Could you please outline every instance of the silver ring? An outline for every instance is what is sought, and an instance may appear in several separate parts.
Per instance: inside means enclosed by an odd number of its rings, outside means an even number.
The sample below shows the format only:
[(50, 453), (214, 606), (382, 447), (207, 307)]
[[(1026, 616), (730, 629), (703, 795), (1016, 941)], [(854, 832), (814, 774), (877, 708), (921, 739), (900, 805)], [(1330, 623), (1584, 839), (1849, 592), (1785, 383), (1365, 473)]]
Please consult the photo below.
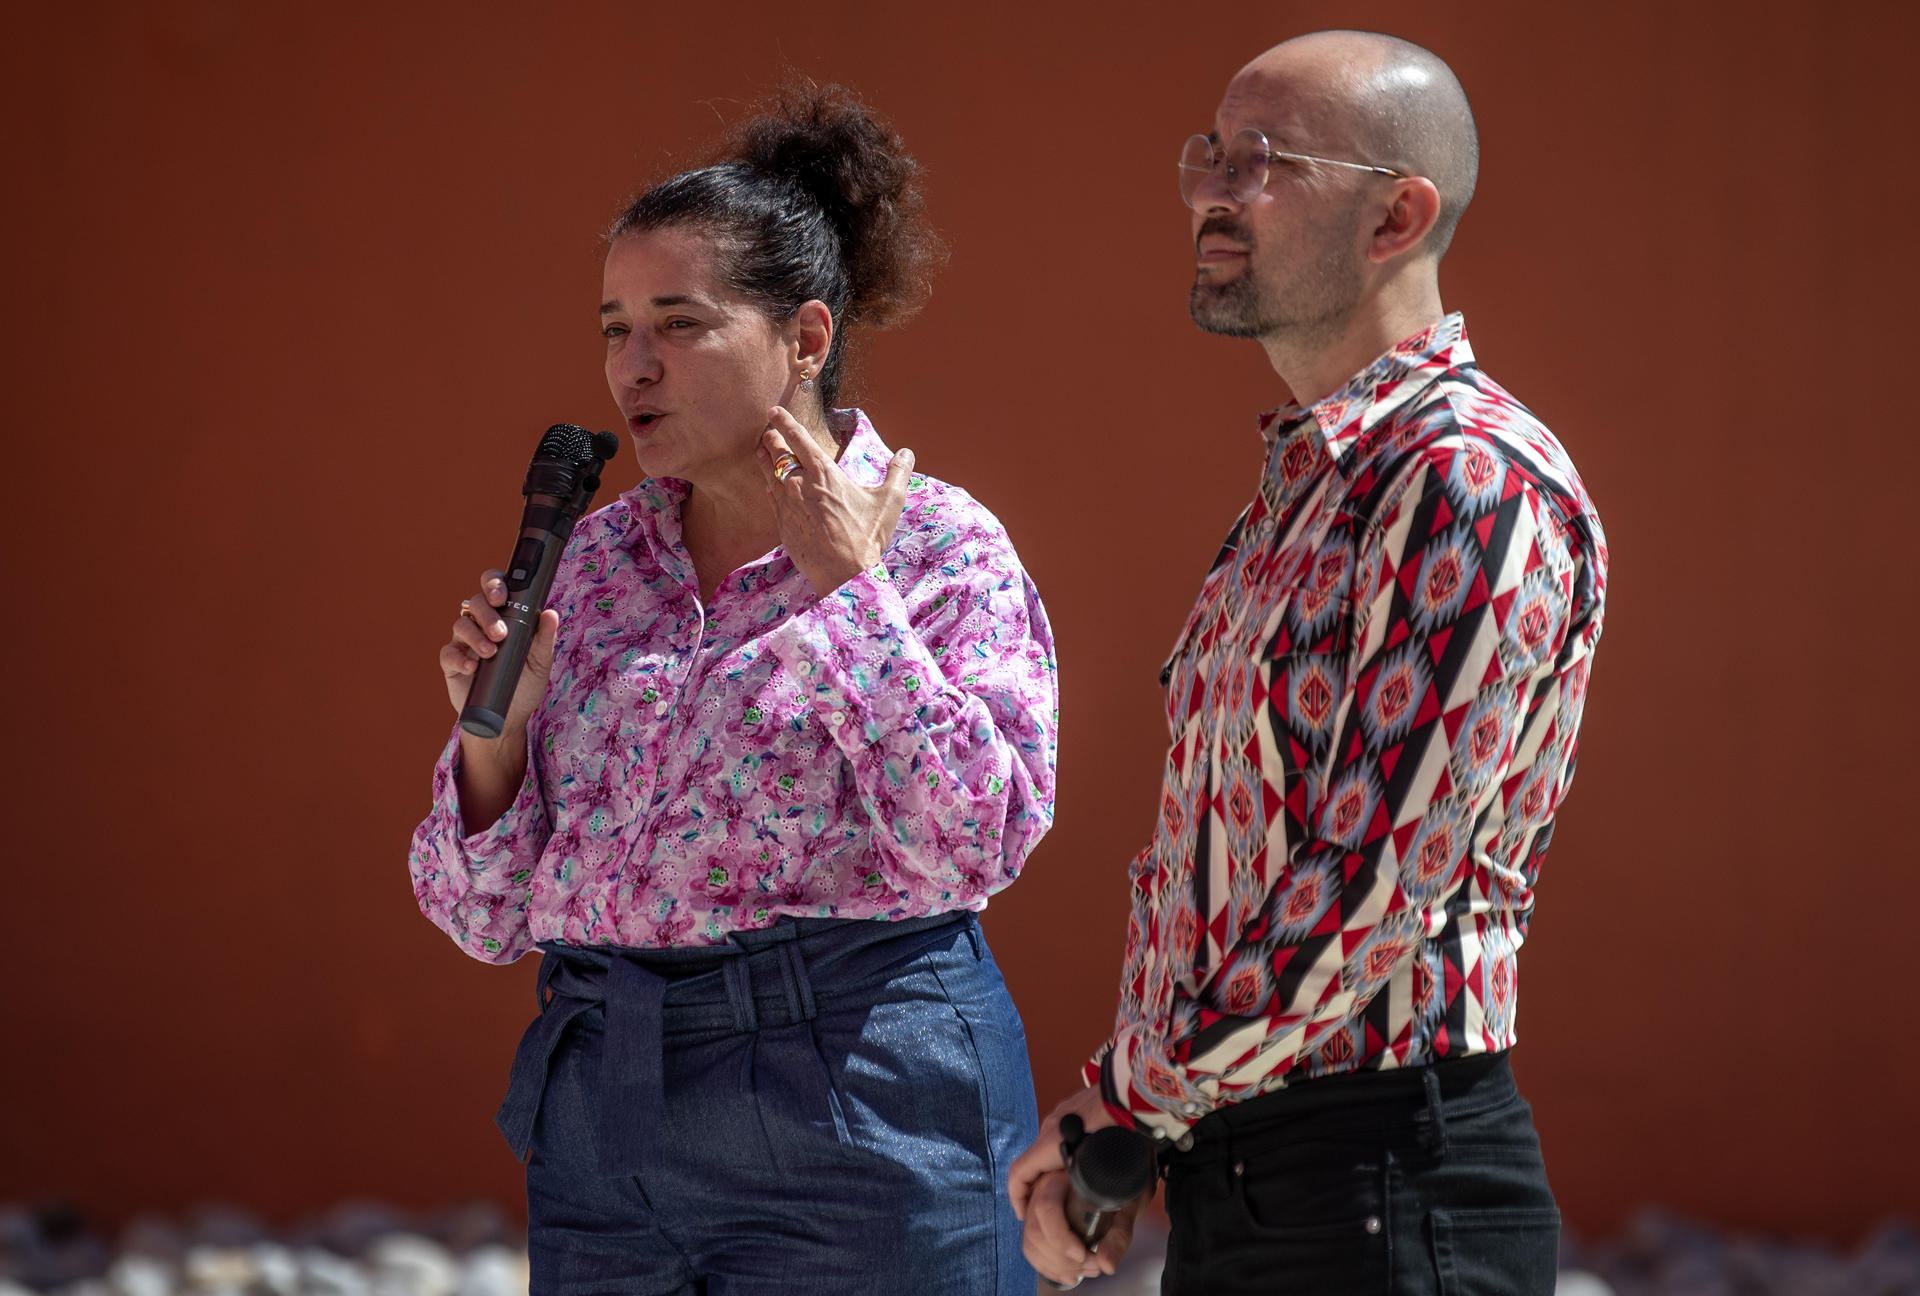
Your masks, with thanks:
[(773, 464), (773, 470), (777, 480), (784, 483), (789, 477), (801, 471), (801, 466), (796, 456), (789, 451), (784, 451), (776, 458)]

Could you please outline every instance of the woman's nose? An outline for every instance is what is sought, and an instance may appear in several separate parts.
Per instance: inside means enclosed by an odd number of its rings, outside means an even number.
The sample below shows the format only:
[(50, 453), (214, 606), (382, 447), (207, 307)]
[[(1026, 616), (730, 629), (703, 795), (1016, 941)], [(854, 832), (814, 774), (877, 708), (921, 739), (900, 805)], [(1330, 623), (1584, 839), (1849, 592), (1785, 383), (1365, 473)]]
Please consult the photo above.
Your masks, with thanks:
[(626, 344), (620, 347), (609, 360), (610, 375), (621, 385), (642, 386), (658, 381), (660, 374), (659, 354), (651, 347), (630, 337)]

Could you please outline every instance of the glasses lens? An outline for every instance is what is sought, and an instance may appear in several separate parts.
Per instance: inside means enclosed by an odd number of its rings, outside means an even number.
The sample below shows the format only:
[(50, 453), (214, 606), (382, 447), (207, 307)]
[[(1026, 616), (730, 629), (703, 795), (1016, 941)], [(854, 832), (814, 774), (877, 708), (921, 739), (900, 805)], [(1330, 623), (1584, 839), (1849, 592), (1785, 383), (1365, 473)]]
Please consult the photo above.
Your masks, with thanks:
[(1226, 146), (1226, 185), (1232, 197), (1240, 203), (1252, 202), (1265, 188), (1268, 178), (1268, 140), (1258, 131), (1247, 129), (1237, 133)]
[(1182, 200), (1191, 207), (1197, 190), (1211, 172), (1214, 164), (1214, 147), (1206, 135), (1196, 134), (1185, 141), (1180, 158), (1178, 175)]

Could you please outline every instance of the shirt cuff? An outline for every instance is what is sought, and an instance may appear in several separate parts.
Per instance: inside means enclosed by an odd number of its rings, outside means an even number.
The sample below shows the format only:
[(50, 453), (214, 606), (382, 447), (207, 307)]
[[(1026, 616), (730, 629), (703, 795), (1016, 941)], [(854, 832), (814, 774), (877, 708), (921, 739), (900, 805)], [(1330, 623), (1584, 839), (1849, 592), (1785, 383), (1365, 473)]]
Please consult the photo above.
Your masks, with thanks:
[(457, 725), (436, 769), (435, 803), (441, 810), (444, 839), (450, 859), (466, 869), (470, 877), (490, 892), (527, 884), (533, 863), (524, 849), (530, 836), (537, 836), (545, 821), (544, 807), (541, 803), (530, 737), (525, 776), (513, 802), (492, 825), (470, 834), (465, 831), (457, 777), (461, 759), (460, 732)]
[(1189, 1132), (1194, 1122), (1181, 1120), (1134, 1087), (1131, 1050), (1135, 1042), (1130, 1031), (1124, 1030), (1082, 1069), (1088, 1084), (1098, 1086), (1107, 1109), (1117, 1121), (1152, 1137), (1157, 1141), (1190, 1147)]
[(842, 750), (853, 756), (912, 723), (924, 698), (944, 683), (938, 663), (913, 631), (909, 610), (883, 565), (862, 571), (791, 619), (769, 636), (769, 645)]

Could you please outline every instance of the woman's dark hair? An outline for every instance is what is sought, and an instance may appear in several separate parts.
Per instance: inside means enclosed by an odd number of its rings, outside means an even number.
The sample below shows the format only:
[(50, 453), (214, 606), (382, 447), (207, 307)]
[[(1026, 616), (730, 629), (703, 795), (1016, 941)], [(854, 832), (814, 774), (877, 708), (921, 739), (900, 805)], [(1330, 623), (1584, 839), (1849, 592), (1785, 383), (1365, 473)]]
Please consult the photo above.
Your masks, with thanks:
[(789, 320), (803, 303), (817, 298), (827, 306), (836, 325), (829, 355), (815, 378), (823, 405), (831, 409), (838, 395), (848, 325), (886, 326), (910, 316), (925, 301), (932, 272), (945, 254), (939, 238), (925, 222), (919, 168), (899, 137), (843, 86), (787, 87), (773, 102), (729, 132), (718, 162), (673, 176), (634, 199), (613, 222), (607, 238), (667, 228), (692, 228), (713, 238), (722, 279), (777, 321)]

